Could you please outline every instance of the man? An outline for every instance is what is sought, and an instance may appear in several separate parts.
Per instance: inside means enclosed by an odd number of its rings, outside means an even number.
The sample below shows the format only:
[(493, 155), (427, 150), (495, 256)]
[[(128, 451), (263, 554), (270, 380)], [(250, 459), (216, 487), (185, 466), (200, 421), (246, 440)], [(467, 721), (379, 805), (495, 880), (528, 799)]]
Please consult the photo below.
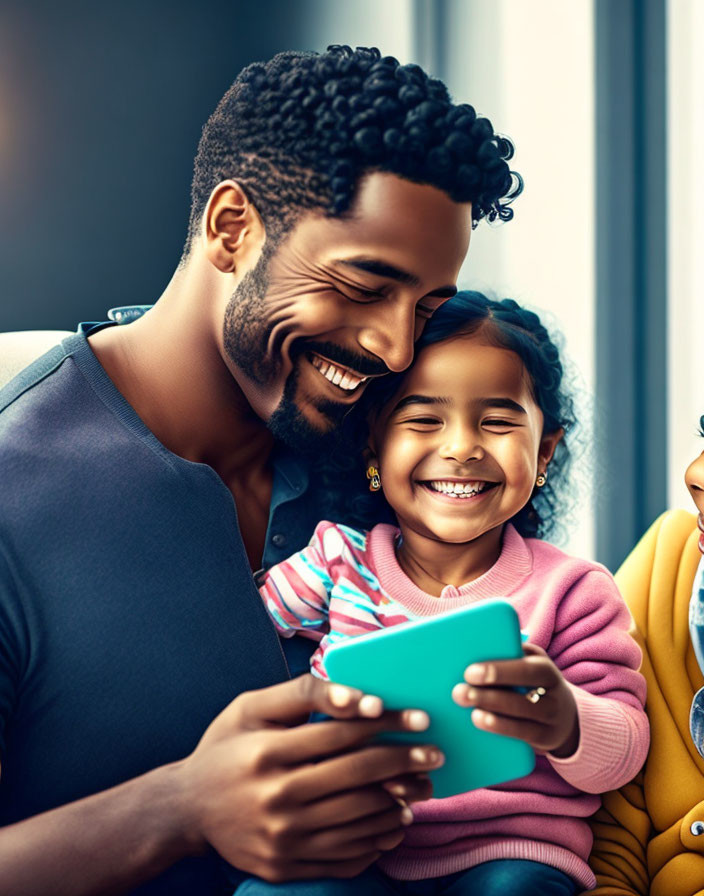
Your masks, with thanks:
[[(122, 893), (148, 881), (141, 893), (218, 893), (223, 885), (219, 855), (237, 869), (272, 880), (354, 875), (400, 841), (411, 816), (407, 803), (431, 794), (424, 773), (443, 761), (437, 750), (373, 745), (370, 738), (381, 729), (425, 728), (423, 713), (383, 714), (378, 700), (303, 677), (289, 681), (284, 656), (254, 587), (251, 572), (303, 546), (317, 518), (301, 457), (331, 450), (329, 439), (372, 377), (407, 368), (424, 320), (453, 293), (473, 222), (511, 215), (506, 203), (521, 189), (506, 165), (513, 148), (468, 106), (452, 106), (443, 84), (374, 50), (335, 47), (320, 55), (287, 53), (244, 69), (205, 127), (195, 163), (190, 231), (181, 264), (155, 308), (127, 327), (98, 327), (65, 340), (4, 389), (0, 403), (0, 812), (0, 893)], [(338, 720), (300, 726), (315, 709)]]

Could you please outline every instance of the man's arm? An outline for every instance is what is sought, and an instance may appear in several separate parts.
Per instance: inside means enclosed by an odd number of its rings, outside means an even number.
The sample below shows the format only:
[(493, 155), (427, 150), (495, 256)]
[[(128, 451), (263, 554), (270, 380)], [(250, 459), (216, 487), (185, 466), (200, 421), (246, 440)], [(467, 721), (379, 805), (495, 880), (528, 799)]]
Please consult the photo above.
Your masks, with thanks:
[[(424, 713), (381, 713), (380, 700), (306, 676), (237, 697), (210, 725), (194, 752), (183, 761), (159, 768), (107, 791), (0, 829), (0, 892), (61, 896), (122, 893), (156, 876), (184, 856), (201, 854), (212, 847), (237, 868), (273, 881), (325, 876), (352, 877), (400, 842), (412, 816), (403, 803), (430, 797), (431, 787), (424, 773), (443, 762), (436, 748), (369, 744), (370, 739), (381, 730), (423, 730), (428, 724)], [(314, 725), (303, 724), (312, 710), (336, 717)]]

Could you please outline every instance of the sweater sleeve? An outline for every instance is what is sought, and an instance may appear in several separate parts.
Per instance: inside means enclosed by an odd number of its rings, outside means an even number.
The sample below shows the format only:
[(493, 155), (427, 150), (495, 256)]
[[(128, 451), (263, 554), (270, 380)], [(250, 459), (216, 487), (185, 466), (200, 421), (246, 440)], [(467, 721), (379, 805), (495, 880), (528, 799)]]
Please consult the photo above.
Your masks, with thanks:
[(328, 618), (330, 596), (333, 585), (326, 545), (330, 540), (326, 533), (337, 531), (333, 523), (322, 521), (317, 526), (307, 547), (278, 564), (270, 568), (259, 581), (259, 590), (265, 605), (279, 633), (286, 638), (299, 633), (319, 641), (329, 629)]
[(604, 569), (593, 569), (581, 577), (562, 599), (557, 615), (555, 633), (548, 652), (571, 687), (577, 704), (580, 732), (578, 748), (572, 756), (564, 759), (546, 755), (552, 766), (564, 780), (587, 793), (599, 793), (620, 787), (636, 775), (645, 761), (649, 744), (649, 724), (643, 708), (645, 700), (645, 680), (638, 670), (641, 662), (641, 651), (629, 632), (630, 615), (612, 577)]

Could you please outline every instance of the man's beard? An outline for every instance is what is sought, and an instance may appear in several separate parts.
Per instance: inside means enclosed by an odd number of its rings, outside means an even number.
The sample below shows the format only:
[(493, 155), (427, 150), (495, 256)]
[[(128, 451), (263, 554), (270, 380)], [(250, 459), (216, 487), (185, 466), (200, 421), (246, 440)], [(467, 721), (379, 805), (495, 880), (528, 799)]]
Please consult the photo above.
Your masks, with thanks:
[(351, 411), (349, 406), (319, 398), (311, 402), (318, 412), (329, 421), (330, 427), (325, 431), (314, 426), (296, 405), (295, 399), (300, 367), (295, 365), (285, 384), (282, 399), (266, 425), (274, 436), (298, 454), (310, 459), (332, 456), (341, 451), (346, 451), (345, 440), (342, 434), (344, 416)]
[(271, 242), (265, 242), (260, 258), (254, 268), (246, 274), (230, 298), (226, 309), (223, 327), (224, 348), (231, 361), (248, 377), (258, 385), (265, 386), (276, 376), (282, 360), (269, 357), (269, 340), (273, 327), (268, 317), (264, 300), (269, 284), (269, 266), (276, 248)]
[[(283, 362), (281, 357), (272, 357), (270, 350), (270, 339), (273, 327), (264, 298), (269, 286), (269, 265), (275, 253), (276, 245), (266, 242), (256, 266), (246, 274), (231, 297), (225, 313), (223, 334), (225, 350), (231, 361), (249, 378), (259, 386), (265, 387), (278, 376)], [(281, 400), (266, 424), (274, 436), (299, 454), (312, 458), (341, 449), (340, 426), (344, 417), (351, 409), (348, 405), (320, 398), (311, 399), (310, 403), (330, 424), (329, 429), (322, 430), (309, 421), (295, 403), (300, 369), (298, 360), (306, 350), (305, 340), (295, 340), (289, 350), (292, 369), (285, 382)]]

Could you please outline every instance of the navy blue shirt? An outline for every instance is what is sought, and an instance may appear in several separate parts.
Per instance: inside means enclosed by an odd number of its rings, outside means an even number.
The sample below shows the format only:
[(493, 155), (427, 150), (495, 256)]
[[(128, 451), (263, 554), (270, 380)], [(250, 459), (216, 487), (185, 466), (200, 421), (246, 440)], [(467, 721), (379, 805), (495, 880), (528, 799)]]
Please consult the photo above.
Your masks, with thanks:
[[(7, 824), (107, 788), (191, 753), (209, 723), (238, 693), (278, 682), (289, 674), (280, 643), (256, 590), (241, 539), (233, 496), (212, 468), (174, 455), (155, 438), (106, 375), (81, 332), (45, 354), (0, 392), (0, 824)], [(267, 566), (303, 547), (318, 519), (307, 497), (307, 474), (296, 458), (276, 454), (272, 507), (264, 558)], [(215, 856), (182, 862), (138, 893), (217, 893), (225, 883)], [(309, 649), (292, 647), (299, 672), (303, 670)]]

